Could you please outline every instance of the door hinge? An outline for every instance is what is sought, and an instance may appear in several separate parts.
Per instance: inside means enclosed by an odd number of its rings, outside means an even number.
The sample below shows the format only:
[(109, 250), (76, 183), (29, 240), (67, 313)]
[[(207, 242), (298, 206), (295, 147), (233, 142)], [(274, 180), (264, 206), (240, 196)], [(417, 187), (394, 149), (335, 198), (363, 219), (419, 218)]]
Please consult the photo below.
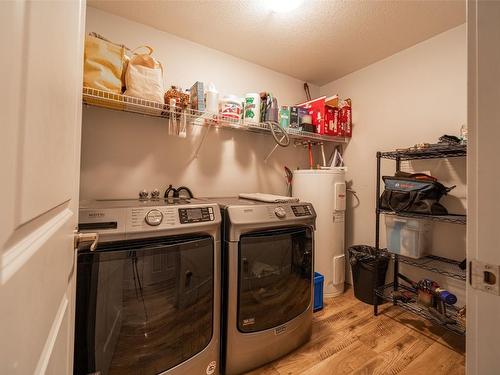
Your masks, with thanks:
[(74, 233), (74, 247), (77, 248), (83, 242), (92, 242), (91, 247), (90, 245), (90, 250), (93, 251), (95, 250), (98, 242), (99, 237), (98, 233), (84, 233), (76, 231)]
[(476, 260), (470, 260), (469, 267), (470, 277), (469, 281), (472, 287), (472, 288), (486, 292), (492, 294), (500, 296), (500, 265), (496, 265), (490, 264)]

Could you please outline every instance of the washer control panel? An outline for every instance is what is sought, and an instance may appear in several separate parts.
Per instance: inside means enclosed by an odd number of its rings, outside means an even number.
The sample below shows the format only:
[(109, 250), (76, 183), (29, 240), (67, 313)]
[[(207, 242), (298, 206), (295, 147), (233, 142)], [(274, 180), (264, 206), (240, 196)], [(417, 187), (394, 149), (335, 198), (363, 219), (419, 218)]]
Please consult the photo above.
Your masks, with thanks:
[(310, 209), (308, 205), (293, 205), (291, 206), (294, 216), (298, 217), (307, 216), (311, 216), (312, 214)]
[(183, 224), (193, 223), (214, 221), (215, 217), (213, 207), (199, 207), (195, 208), (181, 208), (178, 210), (179, 214), (180, 223)]

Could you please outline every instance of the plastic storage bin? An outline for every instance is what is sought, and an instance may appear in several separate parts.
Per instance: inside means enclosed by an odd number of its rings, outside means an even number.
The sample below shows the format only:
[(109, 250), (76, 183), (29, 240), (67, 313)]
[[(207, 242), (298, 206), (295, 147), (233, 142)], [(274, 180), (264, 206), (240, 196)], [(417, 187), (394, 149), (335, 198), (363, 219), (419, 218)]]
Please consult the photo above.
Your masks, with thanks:
[(425, 220), (398, 217), (385, 215), (387, 249), (389, 252), (417, 259), (422, 257), (428, 253), (431, 235), (432, 224)]
[(315, 271), (314, 276), (314, 300), (313, 311), (315, 312), (322, 309), (323, 307), (323, 290), (324, 276), (321, 274)]

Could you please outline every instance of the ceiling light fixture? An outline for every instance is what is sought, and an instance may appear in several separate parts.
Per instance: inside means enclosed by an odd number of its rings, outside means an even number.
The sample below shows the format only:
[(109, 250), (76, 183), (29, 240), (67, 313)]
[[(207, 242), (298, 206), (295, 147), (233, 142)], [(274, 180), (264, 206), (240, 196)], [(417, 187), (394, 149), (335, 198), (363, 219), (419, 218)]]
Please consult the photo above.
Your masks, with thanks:
[(304, 1), (302, 0), (268, 0), (267, 3), (268, 7), (274, 12), (279, 13), (283, 13), (291, 11), (299, 7), (299, 5)]

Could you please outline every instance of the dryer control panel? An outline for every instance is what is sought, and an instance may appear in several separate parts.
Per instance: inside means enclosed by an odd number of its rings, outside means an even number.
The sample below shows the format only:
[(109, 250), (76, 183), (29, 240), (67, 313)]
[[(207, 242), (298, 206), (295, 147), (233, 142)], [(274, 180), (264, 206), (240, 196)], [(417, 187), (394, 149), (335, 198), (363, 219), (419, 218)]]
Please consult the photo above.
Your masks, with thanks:
[(312, 214), (310, 209), (308, 205), (293, 205), (291, 206), (294, 216), (298, 217), (307, 216), (311, 216)]

